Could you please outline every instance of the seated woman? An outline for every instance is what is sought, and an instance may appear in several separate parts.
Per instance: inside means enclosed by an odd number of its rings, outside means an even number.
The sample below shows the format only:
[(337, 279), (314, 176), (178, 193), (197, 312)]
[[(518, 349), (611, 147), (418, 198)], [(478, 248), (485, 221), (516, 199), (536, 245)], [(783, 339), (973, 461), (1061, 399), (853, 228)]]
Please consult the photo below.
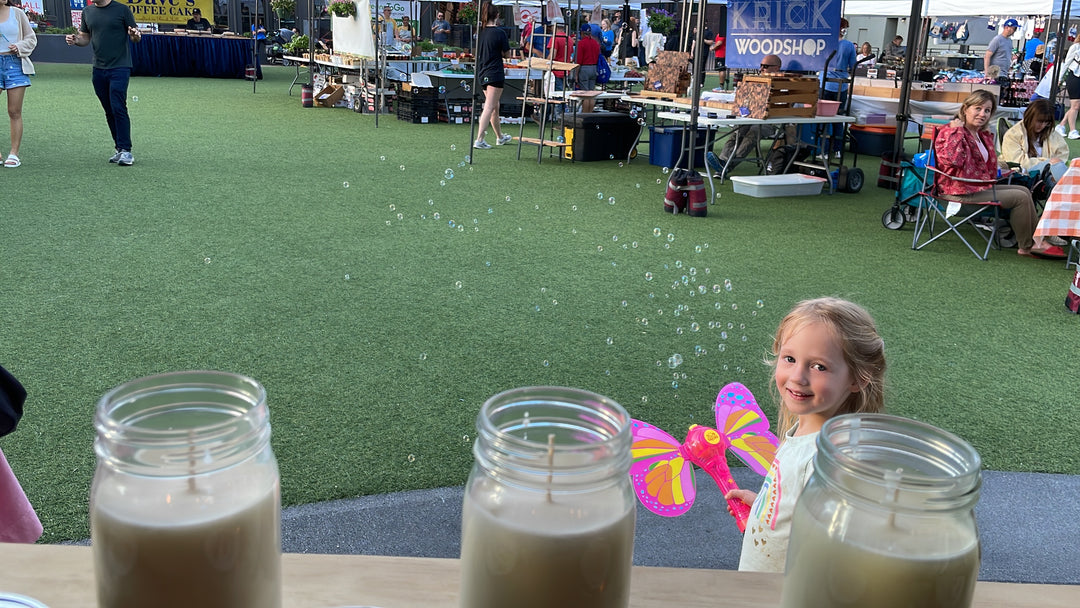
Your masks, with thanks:
[(869, 42), (864, 42), (861, 46), (859, 52), (856, 56), (856, 61), (859, 66), (873, 66), (876, 62), (876, 60)]
[[(937, 169), (945, 175), (938, 175), (938, 190), (952, 200), (963, 202), (977, 202), (998, 201), (1003, 209), (1010, 209), (1010, 223), (1017, 239), (1018, 254), (1025, 256), (1055, 254), (1047, 251), (1050, 247), (1034, 249), (1035, 208), (1030, 191), (1025, 186), (1000, 184), (987, 187), (997, 179), (999, 169), (993, 134), (988, 127), (997, 107), (996, 96), (985, 90), (975, 90), (962, 103), (959, 115), (938, 132), (934, 147), (937, 158)], [(987, 182), (982, 184), (953, 180), (949, 176)]]
[(1070, 151), (1065, 138), (1054, 129), (1054, 107), (1048, 99), (1040, 99), (1031, 102), (1026, 109), (1022, 121), (1013, 126), (1005, 133), (1001, 142), (1001, 156), (1006, 162), (1019, 165), (1023, 173), (1027, 174), (1034, 171), (1042, 171), (1044, 167), (1049, 166), (1055, 182), (1063, 176), (1066, 170)]

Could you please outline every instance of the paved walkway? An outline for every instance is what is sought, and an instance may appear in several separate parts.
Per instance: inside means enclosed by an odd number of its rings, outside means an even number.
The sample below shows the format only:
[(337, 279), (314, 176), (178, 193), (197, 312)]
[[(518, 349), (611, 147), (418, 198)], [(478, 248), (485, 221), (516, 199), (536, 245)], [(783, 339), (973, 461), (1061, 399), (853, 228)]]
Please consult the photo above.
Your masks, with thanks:
[[(1080, 476), (984, 471), (982, 495), (976, 509), (982, 552), (981, 580), (1012, 582), (1080, 584)], [(454, 487), (373, 496), (291, 507), (283, 511), (283, 539), (285, 552), (440, 557), (459, 557), (462, 487)], [(741, 538), (712, 479), (699, 473), (697, 498), (692, 509), (680, 518), (659, 517), (639, 507), (634, 559), (636, 565), (728, 569), (737, 568)], [(735, 480), (742, 487), (757, 487), (762, 479), (746, 469), (733, 469)]]

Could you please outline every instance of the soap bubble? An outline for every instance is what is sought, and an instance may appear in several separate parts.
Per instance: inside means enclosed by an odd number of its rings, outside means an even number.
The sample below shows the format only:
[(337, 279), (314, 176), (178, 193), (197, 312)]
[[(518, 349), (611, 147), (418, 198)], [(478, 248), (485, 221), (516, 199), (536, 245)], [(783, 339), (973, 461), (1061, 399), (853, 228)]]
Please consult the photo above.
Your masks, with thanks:
[(429, 206), (433, 205), (434, 203), (433, 199), (429, 199), (428, 202)]
[(413, 463), (411, 462), (415, 462), (416, 458), (414, 454), (409, 454), (407, 457), (408, 462)]
[(637, 241), (633, 241), (631, 244), (632, 247), (634, 248), (638, 248), (638, 246), (639, 246)]
[(139, 100), (138, 96), (133, 96), (132, 99), (133, 102), (137, 103)]
[(210, 264), (211, 262), (211, 258), (207, 257), (203, 259), (205, 264)]
[(655, 227), (653, 231), (654, 236), (657, 237), (661, 236), (662, 231), (659, 227)]
[(457, 289), (461, 289), (463, 285), (461, 281), (456, 281), (455, 284), (455, 288)]
[(444, 186), (446, 185), (446, 181), (444, 180), (440, 180), (440, 186)]
[(350, 185), (348, 181), (344, 181), (346, 182), (343, 182), (343, 187), (347, 189), (349, 186)]
[(379, 157), (380, 161), (384, 161), (386, 160), (386, 156), (383, 155)]
[(646, 272), (645, 274), (645, 278), (647, 281), (651, 281), (653, 278), (653, 274), (650, 272)]
[(662, 169), (662, 173), (667, 174), (669, 173), (670, 169), (667, 167), (663, 167)]
[(615, 197), (609, 197), (608, 201), (609, 205), (614, 205), (616, 201)]
[(658, 178), (656, 180), (657, 185), (662, 184), (662, 179)]
[(738, 305), (736, 303), (732, 303), (731, 306), (732, 310), (736, 310), (738, 309)]
[(724, 283), (724, 289), (729, 292), (732, 291), (732, 284), (730, 280), (725, 278)]
[(438, 90), (438, 91), (440, 95), (444, 95), (446, 92), (446, 87), (444, 86), (440, 86)]
[(577, 205), (572, 205), (571, 210), (573, 211), (577, 211), (578, 209)]
[(614, 234), (612, 238), (613, 242), (617, 242), (618, 240), (618, 236)]
[(390, 204), (389, 206), (389, 210), (394, 211), (396, 210), (396, 205), (394, 204)]
[(451, 144), (450, 146), (450, 150), (452, 151), (456, 151), (456, 144)]
[(433, 214), (433, 218), (437, 220), (441, 219), (441, 215), (438, 211)]
[(606, 339), (606, 343), (609, 345), (613, 345), (614, 340), (613, 339), (612, 337), (607, 337)]
[(764, 307), (764, 302), (760, 299), (759, 298), (756, 302), (756, 305), (759, 309)]
[(695, 251), (696, 253), (700, 253), (702, 252), (702, 248), (699, 244), (698, 246), (695, 246)]
[(672, 233), (668, 233), (666, 238), (669, 243), (674, 241), (675, 239), (675, 235)]
[(641, 184), (636, 182), (635, 187), (639, 189), (641, 188)]
[(401, 164), (403, 165), (399, 165), (399, 170), (401, 171), (405, 171), (406, 169), (405, 165)]
[(349, 274), (345, 274), (345, 280), (350, 280), (350, 276)]
[(427, 359), (428, 355), (425, 353), (421, 353), (419, 358), (422, 360), (422, 361)]
[(637, 120), (637, 124), (642, 127), (645, 123), (646, 122), (644, 118), (640, 118), (640, 116)]
[(603, 250), (603, 246), (598, 246), (597, 248), (598, 252), (602, 252)]
[(550, 365), (550, 363), (547, 359), (543, 360), (542, 365), (545, 367), (549, 367)]
[(597, 198), (598, 200), (602, 200), (603, 198), (603, 194), (602, 192), (598, 192), (597, 194)]
[(444, 175), (447, 180), (452, 179), (453, 179), (454, 175), (453, 171), (451, 169), (447, 168), (444, 173)]
[[(505, 198), (506, 203), (511, 201), (511, 198), (508, 194)], [(489, 214), (491, 212), (490, 208), (489, 210)]]
[(675, 263), (675, 267), (681, 269), (683, 266), (683, 264), (681, 260), (676, 260)]
[(624, 165), (624, 163), (623, 162), (619, 162), (618, 165), (618, 167), (622, 168)]
[(648, 397), (643, 395), (641, 399), (642, 403), (647, 403), (648, 401)]
[(471, 86), (469, 85), (465, 85), (463, 88), (465, 92), (467, 92), (471, 91)]
[(460, 80), (459, 82), (459, 86), (462, 87), (466, 86), (466, 84), (467, 84), (465, 80)]

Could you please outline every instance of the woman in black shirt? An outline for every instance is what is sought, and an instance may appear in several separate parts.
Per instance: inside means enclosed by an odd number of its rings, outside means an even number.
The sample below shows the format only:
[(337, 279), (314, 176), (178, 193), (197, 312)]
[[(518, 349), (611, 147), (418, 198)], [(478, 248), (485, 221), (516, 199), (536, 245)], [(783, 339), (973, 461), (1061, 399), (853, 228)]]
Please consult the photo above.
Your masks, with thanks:
[(485, 92), (485, 102), (479, 121), (479, 132), (473, 147), (479, 149), (489, 149), (493, 147), (483, 139), (489, 123), (497, 138), (496, 145), (508, 144), (512, 138), (509, 134), (502, 134), (499, 124), (499, 105), (504, 83), (503, 57), (509, 50), (509, 41), (504, 31), (496, 26), (497, 13), (488, 1), (481, 6), (481, 17), (484, 24), (477, 37), (476, 67), (478, 82)]

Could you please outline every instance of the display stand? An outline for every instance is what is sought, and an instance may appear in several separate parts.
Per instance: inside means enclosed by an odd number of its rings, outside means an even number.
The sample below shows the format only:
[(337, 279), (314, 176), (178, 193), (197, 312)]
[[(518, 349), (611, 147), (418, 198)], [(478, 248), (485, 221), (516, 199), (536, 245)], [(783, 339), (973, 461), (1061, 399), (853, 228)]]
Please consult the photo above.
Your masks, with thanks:
[[(554, 78), (553, 70), (562, 70), (567, 73), (577, 68), (579, 64), (555, 61), (550, 56), (546, 59), (537, 57), (532, 57), (518, 62), (517, 67), (529, 70), (537, 69), (543, 72), (540, 96), (530, 95), (528, 84), (524, 88), (523, 95), (517, 98), (522, 104), (521, 122), (519, 129), (517, 159), (520, 160), (522, 144), (536, 145), (538, 149), (537, 162), (541, 163), (545, 147), (549, 150), (556, 149), (561, 150), (569, 145), (564, 141), (558, 141), (557, 137), (550, 137), (549, 129), (557, 129), (560, 125), (548, 126), (548, 108), (553, 105), (566, 103), (565, 96), (553, 97), (549, 94), (547, 83), (549, 78)], [(540, 110), (540, 116), (538, 137), (525, 137), (524, 132), (526, 109), (530, 105)], [(558, 25), (555, 31), (558, 36)]]

